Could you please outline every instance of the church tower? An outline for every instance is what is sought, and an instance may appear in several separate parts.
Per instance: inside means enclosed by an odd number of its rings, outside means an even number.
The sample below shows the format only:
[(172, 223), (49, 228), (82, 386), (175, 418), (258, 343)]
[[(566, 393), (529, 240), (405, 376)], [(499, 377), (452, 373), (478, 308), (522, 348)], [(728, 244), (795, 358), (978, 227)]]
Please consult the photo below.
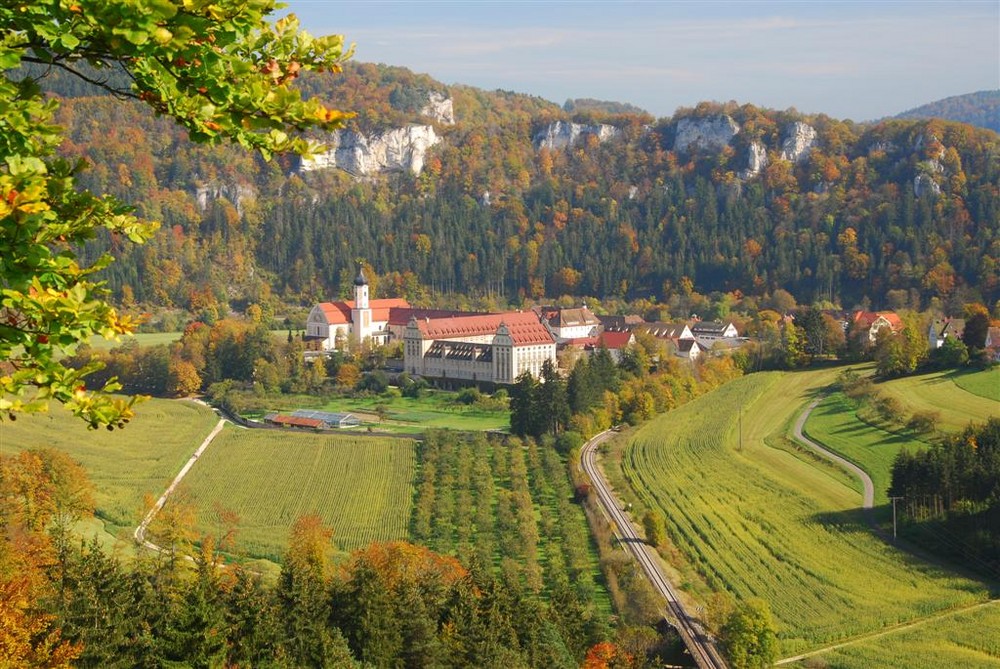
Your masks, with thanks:
[(372, 326), (371, 311), (369, 304), (369, 287), (362, 268), (359, 263), (359, 272), (354, 281), (354, 305), (352, 309), (352, 336), (359, 345), (371, 334)]

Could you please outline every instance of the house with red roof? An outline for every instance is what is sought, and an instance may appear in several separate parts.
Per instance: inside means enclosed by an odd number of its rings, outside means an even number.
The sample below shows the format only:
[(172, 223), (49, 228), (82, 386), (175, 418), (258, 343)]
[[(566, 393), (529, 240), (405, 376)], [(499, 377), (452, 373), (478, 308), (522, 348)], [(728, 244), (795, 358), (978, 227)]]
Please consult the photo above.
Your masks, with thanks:
[(886, 311), (872, 312), (859, 310), (854, 312), (851, 317), (854, 332), (859, 334), (867, 331), (867, 342), (870, 346), (875, 344), (878, 332), (885, 328), (894, 333), (902, 330), (903, 324), (899, 316), (894, 311)]
[(635, 334), (631, 331), (604, 331), (598, 336), (596, 345), (590, 347), (593, 351), (602, 346), (606, 348), (616, 364), (620, 363), (628, 346), (635, 344)]
[(556, 366), (556, 340), (537, 315), (531, 312), (504, 312), (506, 313), (465, 315), (439, 318), (411, 318), (404, 333), (404, 371), (414, 375), (434, 379), (506, 384), (513, 384), (519, 375), (526, 371), (539, 378), (542, 366), (547, 359)]

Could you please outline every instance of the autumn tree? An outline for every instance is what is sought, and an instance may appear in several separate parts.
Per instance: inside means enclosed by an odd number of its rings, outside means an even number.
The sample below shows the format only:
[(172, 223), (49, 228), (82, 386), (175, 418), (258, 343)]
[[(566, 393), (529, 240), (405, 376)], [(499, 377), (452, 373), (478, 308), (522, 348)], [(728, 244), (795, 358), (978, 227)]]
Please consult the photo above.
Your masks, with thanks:
[[(0, 359), (7, 361), (0, 377), (0, 412), (43, 411), (54, 398), (92, 426), (121, 426), (132, 414), (133, 400), (116, 399), (107, 394), (121, 387), (112, 379), (96, 391), (88, 391), (84, 380), (93, 367), (72, 368), (59, 362), (95, 333), (112, 338), (131, 331), (136, 323), (108, 304), (106, 288), (94, 275), (112, 261), (107, 253), (88, 265), (80, 262), (76, 249), (100, 230), (141, 243), (151, 236), (156, 223), (141, 221), (117, 198), (78, 190), (75, 182), (83, 166), (54, 157), (63, 132), (51, 122), (58, 103), (44, 96), (34, 78), (17, 78), (18, 66), (35, 63), (45, 71), (69, 73), (105, 89), (117, 97), (138, 99), (181, 124), (195, 142), (215, 143), (227, 138), (268, 158), (280, 151), (307, 153), (315, 147), (296, 131), (314, 127), (332, 129), (341, 126), (346, 114), (323, 106), (316, 97), (305, 100), (291, 84), (302, 70), (338, 70), (345, 56), (341, 36), (315, 37), (299, 31), (294, 15), (270, 24), (265, 17), (275, 9), (274, 1), (220, 0), (210, 3), (170, 0), (81, 0), (58, 3), (5, 3), (0, 6), (0, 23), (4, 36), (0, 50), (0, 214)], [(109, 73), (123, 73), (130, 87), (118, 87)]]
[(768, 667), (772, 666), (776, 658), (778, 649), (776, 632), (769, 607), (765, 601), (758, 599), (751, 599), (738, 605), (730, 616), (723, 629), (723, 637), (730, 661), (734, 669), (747, 669)]

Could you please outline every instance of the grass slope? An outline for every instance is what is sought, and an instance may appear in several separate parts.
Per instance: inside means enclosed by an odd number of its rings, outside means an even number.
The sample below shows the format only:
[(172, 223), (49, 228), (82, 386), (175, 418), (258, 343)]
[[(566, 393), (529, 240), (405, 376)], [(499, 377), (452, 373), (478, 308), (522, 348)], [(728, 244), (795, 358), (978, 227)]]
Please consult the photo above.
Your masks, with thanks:
[(1000, 369), (972, 373), (938, 372), (900, 378), (876, 385), (879, 390), (897, 398), (907, 414), (926, 410), (938, 412), (940, 418), (936, 428), (945, 431), (960, 431), (971, 421), (982, 422), (989, 417), (1000, 416)]
[(887, 490), (891, 482), (891, 468), (896, 455), (904, 448), (915, 449), (929, 445), (908, 435), (889, 432), (864, 422), (857, 417), (854, 405), (842, 393), (835, 393), (825, 399), (814, 409), (806, 423), (804, 431), (809, 437), (856, 464), (867, 472), (872, 479), (875, 490), (875, 506), (888, 503)]
[(217, 417), (206, 407), (191, 402), (153, 399), (136, 406), (136, 418), (121, 431), (88, 430), (85, 424), (57, 405), (53, 405), (48, 414), (18, 416), (17, 422), (0, 422), (0, 451), (8, 455), (27, 448), (52, 447), (67, 453), (82, 464), (94, 485), (98, 516), (105, 521), (111, 533), (117, 535), (126, 529), (130, 532), (140, 520), (145, 493), (159, 496), (216, 423)]
[(1000, 402), (1000, 366), (987, 370), (969, 373), (956, 373), (952, 375), (952, 381), (960, 388), (968, 392), (991, 400), (995, 402)]
[[(626, 477), (643, 502), (663, 510), (671, 537), (687, 564), (688, 578), (700, 578), (713, 589), (727, 589), (739, 598), (762, 597), (770, 603), (778, 627), (782, 655), (790, 655), (943, 610), (986, 599), (989, 589), (986, 584), (928, 565), (872, 536), (859, 511), (860, 495), (838, 474), (792, 447), (785, 436), (806, 402), (831, 381), (837, 370), (813, 372), (756, 374), (739, 380), (656, 419), (637, 431), (626, 447), (622, 466)], [(738, 412), (742, 402), (742, 450), (737, 450), (739, 442)]]
[(918, 625), (819, 655), (809, 665), (807, 660), (796, 666), (825, 666), (831, 669), (862, 667), (905, 667), (909, 669), (939, 669), (943, 667), (961, 667), (965, 669), (995, 669), (1000, 666), (1000, 603), (994, 602), (982, 607), (956, 613)]
[(317, 512), (334, 531), (334, 543), (347, 552), (373, 542), (406, 538), (414, 489), (415, 455), (413, 442), (401, 439), (300, 434), (287, 432), (246, 430), (227, 426), (187, 476), (184, 483), (198, 509), (198, 529), (203, 532), (217, 532), (214, 510), (217, 504), (234, 511), (240, 516), (237, 548), (250, 557), (281, 560), (292, 523), (300, 515)]

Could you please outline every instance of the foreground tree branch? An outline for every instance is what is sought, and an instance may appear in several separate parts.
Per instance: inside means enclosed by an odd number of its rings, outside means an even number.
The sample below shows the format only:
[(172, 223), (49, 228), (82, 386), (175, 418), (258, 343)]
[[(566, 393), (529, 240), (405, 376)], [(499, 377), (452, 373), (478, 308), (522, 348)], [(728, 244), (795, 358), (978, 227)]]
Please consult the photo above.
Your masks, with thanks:
[[(229, 139), (270, 159), (275, 153), (291, 151), (306, 155), (316, 149), (300, 132), (310, 128), (333, 130), (351, 115), (326, 107), (315, 99), (305, 100), (291, 85), (301, 70), (337, 71), (349, 55), (340, 36), (314, 37), (300, 30), (294, 15), (270, 24), (265, 18), (277, 7), (272, 0), (48, 0), (41, 2), (8, 2), (0, 5), (0, 201), (0, 391), (0, 420), (14, 419), (18, 412), (46, 410), (49, 400), (57, 400), (93, 426), (121, 427), (132, 415), (135, 399), (120, 399), (109, 395), (121, 387), (113, 380), (100, 389), (87, 389), (84, 378), (92, 369), (72, 369), (59, 362), (95, 334), (116, 339), (137, 325), (108, 303), (108, 291), (93, 275), (112, 261), (108, 255), (83, 268), (72, 250), (102, 229), (141, 244), (156, 230), (156, 222), (138, 220), (128, 207), (113, 197), (77, 191), (74, 178), (82, 166), (56, 158), (55, 151), (62, 138), (61, 129), (50, 124), (58, 102), (45, 98), (34, 79), (17, 79), (12, 71), (28, 61), (62, 69), (121, 97), (136, 97), (184, 126), (194, 141), (214, 143)], [(119, 65), (133, 82), (131, 91), (117, 91), (75, 66), (82, 61), (98, 69)]]

